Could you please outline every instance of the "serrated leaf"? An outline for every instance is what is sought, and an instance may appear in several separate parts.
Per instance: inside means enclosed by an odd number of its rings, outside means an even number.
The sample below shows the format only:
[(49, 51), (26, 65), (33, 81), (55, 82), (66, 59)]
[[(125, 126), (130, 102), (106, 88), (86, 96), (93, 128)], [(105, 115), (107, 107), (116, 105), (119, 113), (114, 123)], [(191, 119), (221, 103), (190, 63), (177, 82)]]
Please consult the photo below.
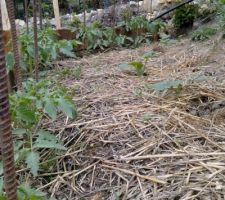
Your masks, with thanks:
[(35, 178), (37, 176), (39, 167), (39, 160), (40, 158), (39, 153), (32, 151), (28, 153), (26, 158), (26, 162), (27, 166), (31, 171), (31, 172)]
[(23, 146), (24, 142), (20, 140), (16, 140), (13, 147), (14, 147), (14, 152), (19, 151), (19, 149)]
[(67, 116), (72, 119), (76, 118), (77, 115), (75, 107), (67, 100), (63, 98), (61, 98), (58, 100), (59, 108), (66, 116)]
[(52, 134), (47, 131), (41, 130), (38, 133), (38, 137), (34, 144), (33, 148), (48, 148), (53, 149), (66, 150), (66, 148), (59, 143), (58, 140), (55, 135)]
[(27, 133), (27, 130), (22, 128), (17, 128), (12, 130), (12, 134), (17, 135), (23, 135)]
[(26, 107), (28, 106), (19, 106), (17, 109), (17, 117), (18, 117), (23, 121), (29, 122), (32, 123), (36, 122), (35, 113), (35, 111), (34, 110), (30, 110)]
[(23, 148), (19, 150), (15, 152), (14, 151), (14, 155), (15, 163), (21, 162), (20, 161), (25, 159), (26, 158), (28, 153), (29, 153), (30, 149), (26, 148)]
[(45, 103), (44, 110), (44, 112), (50, 116), (52, 120), (56, 120), (57, 114), (57, 110), (56, 106), (55, 106), (53, 101), (51, 99), (47, 99)]

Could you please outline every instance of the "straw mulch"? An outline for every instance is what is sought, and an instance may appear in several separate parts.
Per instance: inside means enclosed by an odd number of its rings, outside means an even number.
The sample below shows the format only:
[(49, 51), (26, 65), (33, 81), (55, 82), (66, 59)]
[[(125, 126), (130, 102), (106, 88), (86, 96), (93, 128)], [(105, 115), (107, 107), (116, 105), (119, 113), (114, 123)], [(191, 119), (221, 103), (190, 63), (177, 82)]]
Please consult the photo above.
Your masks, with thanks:
[[(50, 182), (40, 184), (40, 189), (48, 192), (57, 199), (66, 199), (117, 200), (180, 199), (184, 200), (192, 199), (225, 199), (225, 105), (224, 100), (225, 86), (223, 81), (225, 76), (224, 61), (224, 45), (215, 44), (213, 40), (198, 44), (185, 39), (172, 45), (146, 45), (134, 50), (116, 50), (84, 57), (79, 60), (70, 60), (57, 62), (58, 69), (67, 68), (73, 69), (82, 66), (82, 72), (81, 77), (75, 78), (71, 75), (63, 79), (59, 78), (74, 94), (74, 100), (78, 108), (79, 116), (75, 121), (61, 120), (53, 125), (49, 125), (49, 129), (57, 132), (59, 137), (68, 148), (68, 152), (58, 158), (54, 173), (47, 174), (43, 173), (39, 175), (39, 180), (45, 180), (45, 177), (53, 176)], [(119, 64), (133, 60), (140, 60), (143, 54), (152, 50), (158, 51), (158, 55), (150, 60), (146, 66), (148, 76), (140, 77), (122, 71), (118, 68)], [(171, 89), (157, 92), (150, 88), (152, 84), (169, 79), (178, 79), (184, 81), (180, 91)]]

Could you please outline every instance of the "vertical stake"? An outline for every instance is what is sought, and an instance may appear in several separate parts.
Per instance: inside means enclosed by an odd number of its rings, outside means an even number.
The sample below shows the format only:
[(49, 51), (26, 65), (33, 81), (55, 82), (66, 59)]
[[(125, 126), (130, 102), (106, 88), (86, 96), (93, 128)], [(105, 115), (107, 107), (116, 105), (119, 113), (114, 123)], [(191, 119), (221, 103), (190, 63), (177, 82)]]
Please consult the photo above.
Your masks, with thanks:
[(8, 80), (5, 61), (5, 57), (3, 39), (3, 31), (1, 13), (1, 8), (0, 10), (0, 143), (3, 163), (4, 171), (4, 186), (7, 200), (16, 200), (17, 198), (17, 190), (16, 175), (14, 163), (13, 141), (11, 127), (11, 123), (9, 109), (9, 105), (8, 92), (9, 94), (8, 85)]
[(38, 40), (37, 25), (37, 0), (33, 0), (33, 24), (34, 40), (34, 58), (35, 74), (35, 80), (38, 81), (39, 77), (39, 71), (38, 73), (39, 67), (39, 63), (38, 48)]

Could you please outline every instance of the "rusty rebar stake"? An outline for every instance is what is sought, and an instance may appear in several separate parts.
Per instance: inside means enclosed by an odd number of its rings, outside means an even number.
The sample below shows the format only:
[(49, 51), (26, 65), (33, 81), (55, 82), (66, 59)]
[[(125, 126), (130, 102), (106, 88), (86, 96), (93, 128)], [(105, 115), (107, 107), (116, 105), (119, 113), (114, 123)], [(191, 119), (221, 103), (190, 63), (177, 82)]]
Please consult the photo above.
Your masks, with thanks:
[[(2, 157), (4, 169), (4, 186), (6, 194), (7, 200), (16, 200), (17, 198), (17, 189), (16, 176), (14, 162), (13, 141), (11, 127), (11, 123), (9, 110), (8, 85), (8, 80), (5, 61), (4, 45), (3, 41), (3, 37), (2, 20), (1, 20), (0, 21), (0, 142)], [(1, 19), (1, 10), (0, 11), (0, 19)]]
[(39, 71), (38, 73), (39, 67), (39, 63), (38, 48), (38, 40), (37, 25), (37, 0), (33, 0), (33, 24), (34, 40), (34, 57), (35, 73), (35, 80), (38, 81), (39, 77)]
[(22, 77), (20, 65), (20, 59), (18, 46), (17, 39), (17, 34), (15, 20), (15, 14), (14, 1), (12, 0), (8, 0), (6, 1), (7, 9), (8, 13), (11, 27), (12, 45), (13, 49), (15, 64), (15, 76), (17, 87), (18, 90), (22, 89)]
[(28, 35), (29, 33), (29, 20), (28, 17), (29, 19), (28, 12), (28, 1), (26, 0), (24, 0), (24, 7), (25, 15), (26, 29)]

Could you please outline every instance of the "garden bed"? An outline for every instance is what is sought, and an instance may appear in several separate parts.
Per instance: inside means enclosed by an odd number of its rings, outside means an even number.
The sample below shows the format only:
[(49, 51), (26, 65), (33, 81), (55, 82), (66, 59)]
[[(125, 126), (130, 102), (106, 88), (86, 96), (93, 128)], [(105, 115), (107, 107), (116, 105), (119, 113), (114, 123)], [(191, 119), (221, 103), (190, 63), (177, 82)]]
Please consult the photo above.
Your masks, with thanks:
[[(64, 155), (58, 157), (56, 166), (48, 173), (41, 171), (36, 182), (41, 190), (46, 191), (57, 199), (89, 199), (93, 200), (108, 199), (223, 199), (224, 195), (225, 155), (224, 132), (224, 96), (225, 88), (223, 83), (224, 77), (224, 44), (218, 44), (216, 39), (202, 43), (193, 43), (188, 39), (184, 39), (169, 46), (160, 44), (150, 45), (145, 45), (135, 50), (128, 50), (114, 51), (85, 57), (79, 60), (70, 60), (57, 62), (54, 76), (74, 93), (74, 100), (77, 104), (79, 116), (76, 121), (58, 121), (54, 124), (50, 123), (45, 124), (48, 129), (57, 133), (68, 149)], [(140, 59), (144, 54), (153, 50), (160, 50), (157, 57), (152, 58), (146, 65), (147, 77), (140, 77), (128, 74), (119, 69), (118, 65), (128, 61)], [(180, 90), (162, 88), (161, 92), (153, 91), (154, 84), (174, 79), (182, 82)], [(81, 74), (76, 77), (71, 73), (81, 66)], [(62, 70), (68, 70), (72, 72), (62, 76)], [(208, 109), (209, 105), (214, 106), (215, 109)], [(52, 180), (45, 183), (48, 178)]]

